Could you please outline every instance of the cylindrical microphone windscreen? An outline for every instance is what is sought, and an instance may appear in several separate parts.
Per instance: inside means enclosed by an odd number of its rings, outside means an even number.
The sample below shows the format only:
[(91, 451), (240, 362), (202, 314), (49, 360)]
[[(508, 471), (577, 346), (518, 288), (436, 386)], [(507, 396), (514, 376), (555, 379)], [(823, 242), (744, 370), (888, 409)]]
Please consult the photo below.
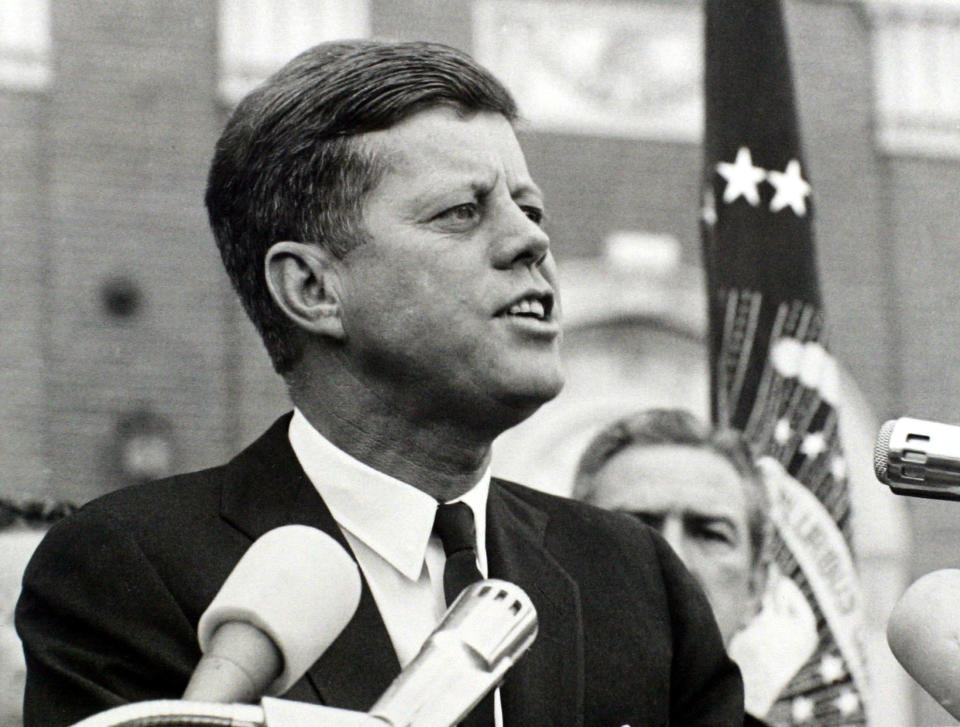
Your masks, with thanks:
[(535, 607), (527, 594), (516, 584), (489, 578), (468, 586), (453, 603), (436, 629), (427, 639), (417, 656), (406, 667), (368, 712), (391, 727), (448, 727), (457, 723), (490, 691), (502, 680), (506, 672), (533, 642), (537, 631), (537, 617)]
[(888, 475), (888, 459), (891, 434), (896, 423), (896, 420), (888, 420), (881, 427), (878, 433), (874, 449), (874, 469), (875, 475), (879, 481), (885, 484), (889, 484)]
[(896, 604), (888, 621), (887, 638), (892, 652), (907, 672), (955, 718), (960, 718), (960, 570), (946, 569), (924, 575), (911, 585)]
[(353, 616), (360, 599), (361, 581), (356, 563), (334, 539), (317, 529), (301, 525), (288, 525), (269, 531), (254, 542), (240, 560), (200, 619), (197, 632), (201, 648), (205, 654), (217, 629), (226, 622), (251, 623), (271, 638), (282, 656), (282, 671), (264, 693), (275, 696), (283, 693), (299, 679), (333, 642)]

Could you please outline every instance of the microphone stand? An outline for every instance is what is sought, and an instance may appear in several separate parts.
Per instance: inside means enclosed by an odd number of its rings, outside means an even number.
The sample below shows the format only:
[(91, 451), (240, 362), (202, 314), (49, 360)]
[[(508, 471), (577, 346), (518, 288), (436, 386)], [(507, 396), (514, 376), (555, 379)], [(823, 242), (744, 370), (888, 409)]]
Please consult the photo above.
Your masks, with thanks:
[(258, 705), (242, 704), (226, 704), (177, 700), (152, 700), (119, 706), (91, 716), (77, 723), (72, 727), (266, 727), (264, 709)]
[(276, 698), (264, 697), (260, 705), (242, 704), (229, 704), (183, 700), (153, 700), (119, 706), (86, 718), (72, 727), (389, 727), (387, 723), (366, 713)]

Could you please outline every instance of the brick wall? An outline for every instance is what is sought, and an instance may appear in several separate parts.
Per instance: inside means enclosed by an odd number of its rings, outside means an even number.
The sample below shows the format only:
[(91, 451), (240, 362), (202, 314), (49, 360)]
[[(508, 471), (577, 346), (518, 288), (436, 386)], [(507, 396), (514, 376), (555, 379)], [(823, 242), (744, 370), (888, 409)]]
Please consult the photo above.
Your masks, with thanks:
[[(5, 427), (2, 453), (7, 473), (2, 489), (82, 500), (113, 485), (106, 459), (117, 415), (135, 406), (146, 405), (174, 421), (180, 431), (178, 467), (196, 467), (216, 461), (228, 450), (225, 395), (229, 371), (223, 346), (232, 303), (201, 210), (204, 169), (219, 125), (213, 90), (215, 74), (214, 4), (149, 0), (121, 4), (104, 2), (51, 2), (55, 81), (39, 94), (3, 95), (3, 262), (4, 348), (13, 365), (5, 370), (2, 401), (16, 427)], [(117, 277), (128, 279), (141, 292), (137, 313), (126, 318), (111, 316), (104, 305), (102, 287)]]
[(10, 496), (24, 497), (43, 487), (45, 482), (44, 431), (45, 378), (43, 364), (49, 341), (45, 324), (49, 319), (49, 300), (45, 294), (50, 259), (47, 235), (46, 159), (42, 131), (47, 115), (47, 100), (34, 94), (0, 94), (0, 421), (4, 422), (0, 428), (0, 490)]

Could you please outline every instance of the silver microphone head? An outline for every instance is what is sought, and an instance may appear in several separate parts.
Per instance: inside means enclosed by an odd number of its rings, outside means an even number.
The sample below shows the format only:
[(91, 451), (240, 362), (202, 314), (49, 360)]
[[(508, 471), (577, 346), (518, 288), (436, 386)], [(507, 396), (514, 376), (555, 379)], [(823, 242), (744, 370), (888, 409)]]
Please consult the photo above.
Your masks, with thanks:
[(885, 422), (879, 431), (874, 452), (874, 470), (879, 481), (890, 486), (896, 494), (942, 499), (960, 500), (960, 427), (952, 425), (906, 417)]
[(487, 578), (466, 588), (453, 603), (438, 626), (425, 642), (421, 650), (370, 710), (369, 714), (393, 727), (449, 727), (459, 722), (484, 696), (501, 682), (506, 672), (534, 641), (537, 630), (537, 615), (532, 602), (522, 589), (510, 582)]
[(456, 632), (458, 638), (480, 658), (488, 671), (496, 671), (504, 659), (511, 664), (528, 648), (535, 638), (538, 627), (536, 610), (528, 596), (520, 587), (508, 582), (495, 579), (488, 579), (471, 585), (463, 590), (448, 610), (436, 631)]

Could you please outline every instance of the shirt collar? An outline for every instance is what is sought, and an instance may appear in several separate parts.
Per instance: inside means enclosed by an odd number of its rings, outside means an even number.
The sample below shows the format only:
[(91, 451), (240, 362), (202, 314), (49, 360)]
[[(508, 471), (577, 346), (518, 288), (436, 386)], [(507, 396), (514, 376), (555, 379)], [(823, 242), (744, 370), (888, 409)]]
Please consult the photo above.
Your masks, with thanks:
[[(372, 468), (343, 451), (319, 433), (299, 410), (295, 409), (289, 428), (289, 441), (306, 474), (323, 499), (337, 523), (377, 553), (407, 578), (416, 581), (420, 576), (433, 525), (437, 503), (435, 499), (413, 486)], [(455, 501), (465, 501), (474, 513), (481, 567), (485, 567), (486, 505), (490, 481), (489, 467), (474, 487)]]

